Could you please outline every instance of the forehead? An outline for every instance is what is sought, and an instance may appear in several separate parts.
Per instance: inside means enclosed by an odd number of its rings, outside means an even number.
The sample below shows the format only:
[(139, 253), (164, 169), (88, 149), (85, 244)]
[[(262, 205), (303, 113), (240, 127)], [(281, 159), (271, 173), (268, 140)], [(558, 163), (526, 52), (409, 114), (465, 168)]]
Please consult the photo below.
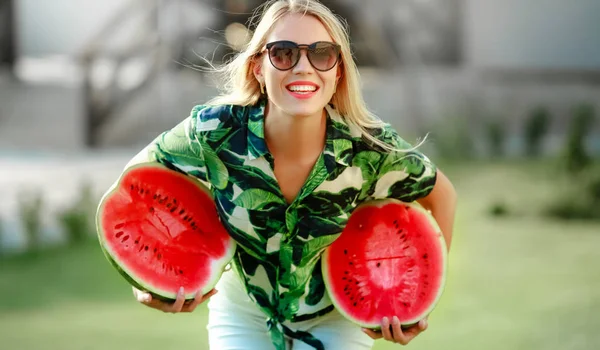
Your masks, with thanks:
[(290, 40), (300, 44), (309, 44), (318, 41), (333, 41), (333, 40), (323, 24), (315, 17), (311, 15), (295, 14), (290, 14), (283, 17), (276, 23), (268, 37), (267, 42), (279, 40)]

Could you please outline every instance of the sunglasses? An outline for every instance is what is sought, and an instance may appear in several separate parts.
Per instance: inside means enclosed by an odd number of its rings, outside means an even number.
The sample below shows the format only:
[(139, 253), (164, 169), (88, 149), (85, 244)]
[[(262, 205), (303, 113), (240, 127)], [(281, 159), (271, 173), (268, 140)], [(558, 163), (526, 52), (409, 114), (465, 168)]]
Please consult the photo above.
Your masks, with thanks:
[(340, 45), (330, 42), (321, 41), (306, 45), (300, 45), (291, 41), (275, 41), (267, 44), (266, 46), (271, 64), (277, 69), (283, 71), (293, 69), (298, 63), (301, 56), (301, 50), (306, 50), (308, 60), (314, 69), (321, 71), (327, 71), (332, 69), (338, 63), (341, 58)]

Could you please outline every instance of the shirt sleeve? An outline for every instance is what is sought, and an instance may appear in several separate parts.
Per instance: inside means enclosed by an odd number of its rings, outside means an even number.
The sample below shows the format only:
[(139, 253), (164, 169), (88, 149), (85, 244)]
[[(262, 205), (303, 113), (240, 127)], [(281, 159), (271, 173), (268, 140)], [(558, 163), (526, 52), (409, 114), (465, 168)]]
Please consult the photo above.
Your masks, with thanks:
[(437, 173), (437, 169), (434, 163), (424, 154), (412, 145), (401, 138), (395, 130), (388, 126), (384, 128), (383, 137), (383, 141), (402, 151), (384, 151), (370, 186), (369, 195), (374, 199), (394, 198), (406, 202), (411, 202), (427, 196), (432, 191), (436, 181)]
[(189, 116), (177, 125), (171, 129), (162, 133), (130, 160), (125, 167), (126, 169), (136, 164), (147, 162), (157, 162), (167, 167), (198, 179), (205, 185), (211, 187), (208, 179), (204, 151), (204, 135), (201, 130), (198, 130), (198, 115), (202, 110), (204, 106), (196, 106), (192, 110)]

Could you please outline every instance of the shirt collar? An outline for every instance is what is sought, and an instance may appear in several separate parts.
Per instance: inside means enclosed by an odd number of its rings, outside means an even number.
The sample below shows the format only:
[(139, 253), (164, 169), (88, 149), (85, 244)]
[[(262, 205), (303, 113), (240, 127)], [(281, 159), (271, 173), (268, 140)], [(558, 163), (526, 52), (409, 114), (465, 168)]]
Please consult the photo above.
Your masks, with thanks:
[[(333, 164), (328, 164), (332, 160), (341, 165), (350, 166), (353, 153), (353, 139), (361, 136), (360, 131), (355, 130), (348, 125), (336, 109), (330, 105), (325, 106), (327, 114), (326, 131), (325, 156), (325, 163), (328, 169), (332, 169)], [(264, 113), (266, 105), (266, 99), (261, 99), (256, 105), (249, 107), (247, 129), (247, 155), (250, 160), (262, 157), (269, 152), (264, 137)]]

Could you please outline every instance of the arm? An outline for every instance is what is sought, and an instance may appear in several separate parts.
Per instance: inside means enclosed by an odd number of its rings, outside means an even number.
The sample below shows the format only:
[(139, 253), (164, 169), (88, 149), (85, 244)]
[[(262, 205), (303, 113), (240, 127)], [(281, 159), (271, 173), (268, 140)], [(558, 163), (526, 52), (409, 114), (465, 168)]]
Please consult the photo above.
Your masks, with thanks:
[(431, 211), (431, 213), (440, 227), (444, 236), (448, 250), (450, 249), (454, 223), (457, 199), (457, 194), (454, 187), (448, 178), (439, 169), (437, 172), (437, 179), (433, 189), (428, 195), (416, 201), (426, 209)]

